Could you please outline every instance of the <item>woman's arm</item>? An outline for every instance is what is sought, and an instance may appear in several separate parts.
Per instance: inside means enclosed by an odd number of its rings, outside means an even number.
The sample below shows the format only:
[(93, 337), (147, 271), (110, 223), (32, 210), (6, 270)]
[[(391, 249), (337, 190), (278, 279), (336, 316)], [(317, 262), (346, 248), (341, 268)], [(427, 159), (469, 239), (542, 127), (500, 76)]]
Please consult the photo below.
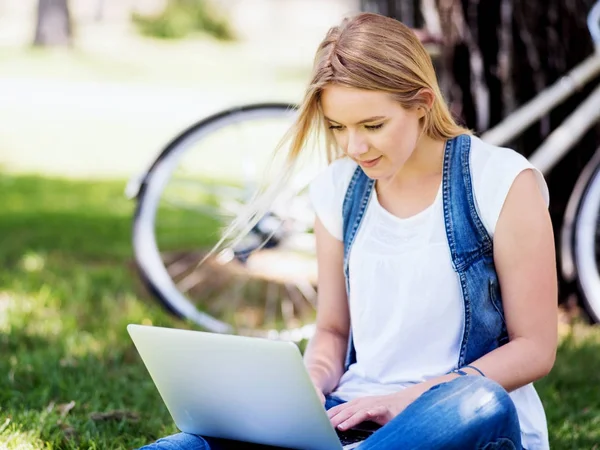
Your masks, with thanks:
[(494, 237), (494, 259), (499, 279), (506, 322), (510, 341), (505, 345), (489, 353), (473, 363), (490, 378), (498, 382), (509, 391), (513, 390), (547, 375), (554, 364), (557, 345), (557, 279), (553, 232), (549, 214), (532, 170), (526, 170), (517, 177), (510, 190), (499, 218)]
[[(481, 370), (486, 376), (502, 385), (507, 391), (511, 391), (543, 377), (548, 374), (554, 363), (557, 345), (557, 276), (552, 225), (547, 208), (532, 170), (524, 170), (515, 180), (504, 203), (494, 234), (494, 259), (499, 279), (507, 328), (510, 340), (507, 344), (470, 363)], [(457, 376), (451, 373), (419, 385), (423, 391), (432, 386)], [(466, 368), (465, 372), (476, 375), (476, 371)]]
[(317, 217), (315, 224), (315, 231), (317, 250), (318, 272), (318, 299), (316, 331), (309, 343), (305, 352), (304, 361), (310, 376), (317, 389), (326, 394), (330, 393), (337, 385), (343, 373), (345, 356), (347, 347), (350, 326), (349, 311), (343, 271), (343, 243), (332, 236)]
[[(489, 378), (497, 382), (509, 392), (547, 375), (552, 368), (555, 358), (557, 343), (557, 280), (552, 226), (547, 209), (532, 171), (526, 170), (520, 174), (514, 182), (505, 201), (494, 235), (494, 259), (500, 283), (506, 322), (510, 340), (507, 344), (488, 353), (471, 364), (479, 369)], [(373, 420), (382, 425), (388, 422), (422, 394), (435, 385), (454, 379), (460, 375), (451, 373), (411, 386), (393, 394), (355, 399), (329, 410), (329, 416), (334, 426), (352, 427), (365, 420)], [(470, 368), (462, 368), (466, 372), (478, 376), (477, 371)]]

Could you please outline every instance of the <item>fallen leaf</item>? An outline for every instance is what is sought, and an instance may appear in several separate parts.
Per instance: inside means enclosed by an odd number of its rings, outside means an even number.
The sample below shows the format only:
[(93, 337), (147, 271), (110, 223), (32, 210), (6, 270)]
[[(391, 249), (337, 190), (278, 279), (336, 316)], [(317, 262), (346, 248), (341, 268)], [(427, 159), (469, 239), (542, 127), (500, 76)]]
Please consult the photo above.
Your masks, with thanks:
[(56, 406), (56, 409), (60, 412), (61, 418), (63, 418), (74, 408), (76, 404), (75, 401), (72, 401), (66, 404), (60, 404)]
[(113, 410), (115, 411), (101, 412), (95, 412), (90, 414), (89, 416), (92, 420), (96, 421), (109, 420), (129, 420), (135, 422), (139, 420), (139, 415), (135, 412), (123, 410)]

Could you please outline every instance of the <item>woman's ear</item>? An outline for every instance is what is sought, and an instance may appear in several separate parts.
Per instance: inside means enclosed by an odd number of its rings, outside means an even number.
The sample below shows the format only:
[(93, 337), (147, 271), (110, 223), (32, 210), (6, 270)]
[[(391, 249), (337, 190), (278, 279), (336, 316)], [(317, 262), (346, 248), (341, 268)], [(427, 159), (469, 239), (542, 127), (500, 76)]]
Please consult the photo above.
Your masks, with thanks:
[(433, 106), (435, 99), (435, 95), (432, 89), (424, 88), (419, 91), (419, 96), (421, 100), (421, 106), (419, 106), (417, 110), (420, 118), (427, 114), (427, 112), (431, 110)]

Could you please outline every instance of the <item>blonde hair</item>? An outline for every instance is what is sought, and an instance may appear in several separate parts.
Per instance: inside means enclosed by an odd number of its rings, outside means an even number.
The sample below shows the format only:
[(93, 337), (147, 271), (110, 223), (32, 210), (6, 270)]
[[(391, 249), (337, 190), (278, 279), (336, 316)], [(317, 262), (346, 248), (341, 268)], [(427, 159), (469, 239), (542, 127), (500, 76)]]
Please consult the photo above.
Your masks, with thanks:
[[(274, 197), (289, 180), (299, 157), (303, 152), (311, 135), (324, 133), (327, 159), (330, 162), (342, 156), (341, 150), (336, 145), (330, 131), (326, 126), (320, 104), (321, 93), (326, 86), (334, 84), (366, 90), (387, 92), (405, 108), (425, 107), (427, 112), (422, 121), (422, 133), (436, 140), (444, 140), (471, 132), (455, 122), (442, 96), (430, 56), (412, 30), (397, 20), (373, 13), (363, 13), (343, 20), (340, 25), (331, 28), (317, 50), (314, 60), (311, 79), (301, 104), (294, 124), (277, 147), (277, 152), (288, 146), (283, 173), (276, 184), (268, 186), (229, 227), (224, 238), (239, 233), (240, 238), (247, 234), (268, 209)], [(422, 93), (425, 88), (434, 94), (433, 105), (429, 107)]]

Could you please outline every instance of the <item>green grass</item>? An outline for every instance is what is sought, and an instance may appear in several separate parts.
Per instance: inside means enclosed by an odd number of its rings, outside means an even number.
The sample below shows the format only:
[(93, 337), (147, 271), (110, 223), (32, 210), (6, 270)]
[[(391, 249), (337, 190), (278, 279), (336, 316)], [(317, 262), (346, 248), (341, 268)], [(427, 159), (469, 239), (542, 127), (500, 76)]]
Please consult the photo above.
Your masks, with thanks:
[[(130, 228), (133, 204), (122, 197), (123, 182), (79, 182), (33, 177), (0, 176), (0, 237), (0, 355), (0, 375), (0, 448), (131, 448), (175, 430), (161, 401), (126, 332), (126, 324), (133, 322), (185, 327), (164, 314), (146, 295), (139, 284), (131, 262)], [(126, 410), (133, 416), (94, 421), (92, 414)], [(63, 415), (64, 406), (73, 401), (76, 405)]]
[[(75, 181), (28, 176), (0, 175), (0, 380), (0, 448), (17, 449), (102, 449), (133, 448), (176, 430), (124, 328), (130, 322), (182, 327), (189, 326), (168, 316), (144, 293), (131, 263), (130, 228), (133, 204), (122, 197), (123, 182)], [(536, 385), (548, 412), (552, 449), (597, 449), (600, 437), (600, 330), (580, 325), (561, 344), (557, 363), (551, 375)], [(108, 413), (108, 418), (101, 419), (95, 413)]]
[(577, 325), (561, 342), (556, 363), (550, 375), (535, 384), (545, 406), (550, 435), (550, 448), (555, 449), (600, 449), (600, 392), (598, 388), (600, 381), (600, 328), (581, 325)]

